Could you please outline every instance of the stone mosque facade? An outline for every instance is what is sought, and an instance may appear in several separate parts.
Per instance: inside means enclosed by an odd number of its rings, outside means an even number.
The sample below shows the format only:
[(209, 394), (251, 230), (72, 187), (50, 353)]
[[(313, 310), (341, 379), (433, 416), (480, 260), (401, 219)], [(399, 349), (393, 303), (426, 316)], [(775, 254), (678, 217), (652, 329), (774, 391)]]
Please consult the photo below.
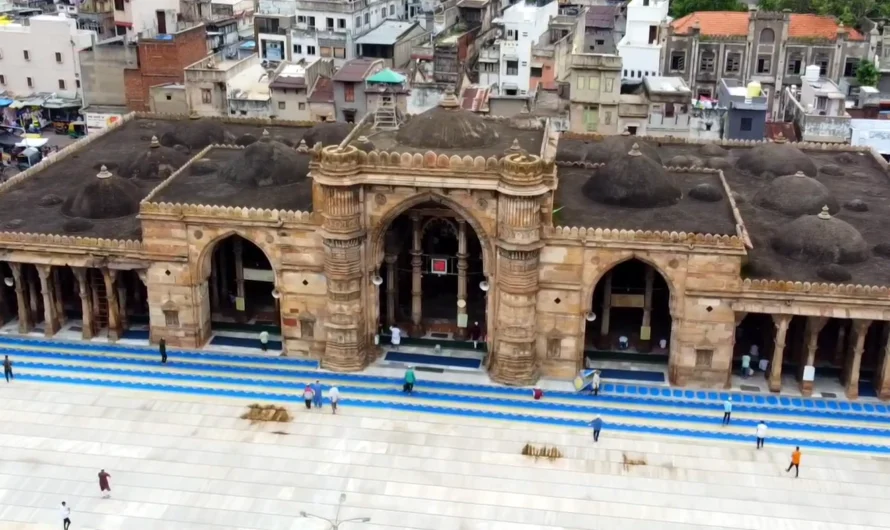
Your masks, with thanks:
[[(451, 95), (439, 107), (408, 119), (399, 131), (376, 131), (371, 124), (310, 124), (133, 114), (111, 129), (78, 142), (0, 186), (0, 216), (4, 319), (18, 318), (21, 333), (39, 327), (50, 337), (67, 318), (81, 318), (85, 340), (105, 328), (111, 341), (120, 337), (137, 305), (146, 308), (152, 344), (164, 338), (169, 347), (200, 348), (210, 339), (214, 311), (232, 299), (237, 306), (245, 299), (245, 244), (256, 245), (270, 264), (269, 281), (285, 355), (318, 358), (323, 369), (359, 372), (379, 357), (378, 330), (398, 321), (411, 334), (424, 332), (423, 239), (427, 225), (454, 231), (457, 335), (464, 335), (468, 310), (480, 316), (489, 352), (484, 365), (494, 382), (529, 385), (541, 377), (572, 377), (583, 365), (592, 332), (607, 342), (620, 313), (633, 309), (634, 345), (642, 351), (663, 350), (672, 385), (726, 387), (742, 342), (756, 336), (763, 355), (773, 360), (765, 377), (774, 392), (793, 376), (805, 396), (814, 391), (809, 366), (834, 366), (849, 397), (859, 394), (860, 373), (869, 372), (876, 394), (890, 399), (890, 289), (890, 241), (881, 242), (881, 217), (890, 213), (886, 163), (871, 152), (852, 147), (764, 142), (702, 144), (640, 137), (560, 136), (544, 118), (486, 118), (460, 109)], [(618, 295), (617, 267), (632, 261), (643, 266), (638, 294)], [(664, 326), (656, 332), (655, 284), (665, 286)], [(410, 278), (400, 292), (395, 285), (398, 269)], [(216, 250), (231, 236), (239, 236), (222, 255)], [(748, 316), (766, 324), (745, 328)], [(219, 278), (233, 276), (232, 293)], [(405, 229), (394, 237), (387, 235), (397, 223)]]

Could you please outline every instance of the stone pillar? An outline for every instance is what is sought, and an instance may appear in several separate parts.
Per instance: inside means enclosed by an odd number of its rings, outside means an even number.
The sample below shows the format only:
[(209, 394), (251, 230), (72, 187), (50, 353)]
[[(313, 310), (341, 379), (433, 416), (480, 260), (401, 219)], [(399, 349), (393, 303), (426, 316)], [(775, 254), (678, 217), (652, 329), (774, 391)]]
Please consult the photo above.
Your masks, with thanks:
[(770, 364), (770, 372), (768, 382), (770, 392), (780, 392), (782, 385), (782, 365), (785, 346), (785, 342), (788, 326), (791, 320), (792, 315), (773, 315), (774, 324), (776, 329), (773, 354)]
[(58, 267), (53, 267), (54, 300), (56, 307), (56, 313), (60, 326), (64, 325), (67, 321), (67, 317), (65, 313), (62, 283), (60, 279), (60, 271)]
[(221, 291), (220, 286), (219, 265), (220, 257), (220, 253), (214, 251), (211, 261), (211, 277), (210, 281), (211, 291), (211, 311), (219, 311), (220, 305), (220, 295)]
[(890, 399), (890, 336), (885, 339), (883, 352), (880, 360), (878, 364), (878, 368), (874, 378), (874, 387), (879, 399), (886, 400)]
[(654, 280), (654, 270), (651, 266), (647, 266), (645, 276), (644, 306), (642, 322), (640, 332), (640, 344), (638, 347), (643, 351), (649, 351), (652, 339), (651, 334), (651, 322), (652, 304)]
[[(458, 238), (457, 269), (458, 273), (457, 282), (457, 298), (459, 304), (457, 308), (458, 320), (462, 314), (467, 315), (467, 276), (468, 264), (467, 260), (468, 256), (467, 251), (467, 222), (463, 219), (458, 219)], [(467, 336), (467, 327), (458, 328), (458, 338), (464, 340)], [(460, 301), (464, 302), (461, 307)]]
[[(601, 328), (600, 333), (603, 340), (608, 340), (608, 336), (610, 332), (611, 294), (612, 296), (612, 272), (609, 270), (603, 278), (603, 305), (601, 319)], [(601, 348), (606, 348), (607, 346), (601, 344)]]
[(386, 294), (386, 326), (391, 326), (395, 324), (396, 320), (396, 305), (397, 301), (396, 297), (397, 289), (397, 263), (398, 255), (392, 254), (385, 255), (386, 269), (386, 279), (387, 283)]
[(34, 273), (25, 268), (23, 276), (24, 277), (28, 288), (28, 298), (30, 309), (31, 321), (36, 324), (40, 318), (38, 295), (38, 289), (37, 285), (39, 281), (38, 279), (34, 277)]
[(33, 320), (31, 319), (30, 306), (28, 299), (28, 288), (25, 284), (26, 280), (26, 274), (23, 274), (23, 264), (15, 263), (10, 262), (9, 265), (12, 271), (17, 302), (18, 322), (18, 329), (19, 333), (24, 334), (28, 333), (33, 327)]
[(847, 349), (846, 322), (842, 320), (839, 324), (838, 329), (838, 337), (835, 345), (834, 358), (834, 366), (842, 366), (844, 361), (844, 355)]
[(118, 300), (120, 311), (120, 317), (121, 329), (125, 330), (129, 328), (127, 293), (126, 275), (124, 272), (120, 272), (119, 280), (117, 283)]
[(356, 147), (329, 146), (312, 154), (316, 165), (315, 182), (324, 196), (321, 233), (325, 250), (324, 271), (328, 283), (325, 321), (326, 340), (321, 362), (323, 368), (334, 371), (354, 371), (363, 369), (374, 355), (369, 349), (370, 334), (365, 323), (366, 314), (365, 285), (370, 284), (369, 269), (366, 265), (364, 247), (366, 233), (363, 225), (361, 191), (350, 179), (358, 173), (359, 153)]
[(854, 319), (852, 324), (850, 345), (852, 349), (847, 352), (844, 365), (843, 379), (845, 390), (845, 394), (848, 399), (856, 399), (859, 395), (859, 379), (862, 353), (863, 353), (865, 340), (871, 321), (863, 319)]
[(59, 330), (59, 323), (55, 301), (55, 289), (53, 285), (53, 273), (52, 266), (48, 265), (36, 265), (37, 270), (41, 286), (41, 292), (43, 300), (44, 312), (44, 330), (45, 336), (50, 337), (54, 336)]
[(78, 293), (80, 297), (82, 305), (83, 320), (82, 325), (82, 339), (89, 340), (93, 338), (95, 334), (95, 321), (93, 311), (93, 300), (91, 290), (88, 279), (88, 270), (81, 267), (74, 267), (73, 271), (77, 281)]
[(218, 275), (220, 284), (221, 306), (227, 308), (227, 304), (231, 303), (229, 298), (230, 290), (229, 263), (230, 255), (227, 251), (228, 244), (228, 240), (224, 240), (218, 244), (219, 246), (216, 253), (218, 258), (219, 267), (219, 271)]
[(108, 334), (109, 340), (114, 341), (119, 340), (121, 336), (121, 322), (116, 288), (117, 272), (103, 267), (102, 271), (106, 292), (108, 311)]
[(798, 368), (798, 378), (802, 395), (808, 397), (812, 395), (813, 389), (813, 381), (803, 381), (803, 374), (806, 366), (814, 366), (819, 334), (829, 319), (822, 317), (807, 317), (805, 336), (806, 348), (805, 353)]
[(419, 335), (423, 334), (422, 323), (422, 273), (421, 218), (418, 213), (412, 212), (411, 217), (413, 226), (412, 239), (411, 261), (412, 269), (412, 309), (411, 313), (412, 321), (412, 334)]
[(235, 238), (233, 241), (233, 248), (236, 283), (236, 296), (240, 299), (244, 300), (246, 306), (245, 291), (243, 260), (243, 241), (239, 238)]

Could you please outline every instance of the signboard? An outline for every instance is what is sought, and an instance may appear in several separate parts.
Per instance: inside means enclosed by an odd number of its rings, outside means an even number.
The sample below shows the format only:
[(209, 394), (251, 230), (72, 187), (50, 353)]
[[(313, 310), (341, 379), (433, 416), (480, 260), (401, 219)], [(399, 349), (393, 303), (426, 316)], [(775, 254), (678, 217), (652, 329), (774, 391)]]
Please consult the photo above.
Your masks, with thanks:
[(810, 382), (814, 381), (815, 371), (815, 367), (812, 365), (808, 365), (804, 367), (802, 379), (803, 381)]
[(643, 308), (645, 304), (645, 297), (641, 294), (613, 294), (611, 297), (611, 306), (618, 308)]
[(243, 297), (236, 297), (235, 302), (236, 310), (241, 312), (245, 311), (245, 298)]
[(438, 275), (444, 275), (448, 273), (448, 260), (444, 258), (430, 258), (430, 273)]
[(468, 315), (465, 313), (461, 313), (457, 315), (457, 326), (460, 328), (466, 328), (468, 324)]
[(260, 269), (246, 268), (243, 269), (243, 274), (244, 280), (274, 283), (274, 271), (267, 269)]
[(118, 114), (88, 113), (84, 113), (84, 119), (88, 132), (97, 132), (106, 129), (110, 127), (122, 119), (122, 115)]
[(645, 341), (647, 341), (651, 339), (651, 327), (647, 326), (642, 326), (640, 329), (640, 340)]

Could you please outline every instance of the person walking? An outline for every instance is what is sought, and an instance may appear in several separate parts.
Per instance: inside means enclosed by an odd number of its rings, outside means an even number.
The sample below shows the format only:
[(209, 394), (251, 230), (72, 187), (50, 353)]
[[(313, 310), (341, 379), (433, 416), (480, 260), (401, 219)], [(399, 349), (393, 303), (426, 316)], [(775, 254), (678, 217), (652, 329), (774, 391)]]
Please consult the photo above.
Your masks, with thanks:
[(723, 408), (724, 412), (722, 423), (723, 426), (728, 426), (730, 423), (733, 404), (732, 403), (732, 398), (728, 397), (724, 402)]
[(481, 330), (478, 320), (470, 326), (469, 331), (469, 338), (473, 344), (473, 348), (476, 349), (479, 341), (481, 340)]
[(394, 324), (394, 325), (390, 326), (391, 340), (391, 344), (394, 350), (398, 350), (400, 344), (402, 332), (398, 326)]
[(12, 368), (12, 362), (7, 354), (4, 359), (3, 366), (5, 378), (7, 383), (10, 382), (10, 379), (14, 379), (14, 376)]
[(316, 408), (321, 408), (323, 400), (323, 388), (319, 380), (315, 380), (317, 381), (312, 385), (313, 395), (313, 403)]
[(109, 481), (111, 475), (107, 473), (104, 469), (101, 469), (98, 475), (99, 481), (100, 491), (104, 499), (105, 498), (109, 498), (111, 491)]
[(534, 387), (533, 390), (533, 399), (538, 400), (542, 399), (544, 395), (544, 393), (542, 389), (538, 387)]
[(593, 439), (595, 443), (598, 442), (599, 435), (602, 428), (603, 422), (599, 415), (597, 415), (592, 422), (588, 423), (593, 427)]
[(409, 366), (405, 372), (404, 379), (403, 392), (411, 394), (413, 392), (413, 388), (416, 382), (416, 378), (413, 367)]
[(62, 518), (63, 526), (63, 530), (68, 530), (71, 524), (70, 517), (71, 510), (66, 504), (66, 502), (62, 501), (60, 509), (60, 513)]
[(311, 384), (307, 384), (305, 388), (303, 394), (305, 405), (307, 409), (311, 410), (312, 406), (313, 396), (314, 398), (314, 392)]
[(741, 363), (741, 377), (747, 379), (749, 375), (751, 360), (751, 356), (747, 353), (742, 356)]
[(789, 472), (793, 467), (795, 470), (795, 478), (799, 478), (799, 468), (801, 457), (801, 452), (799, 446), (797, 446), (791, 456), (791, 461), (785, 473)]
[(599, 370), (595, 370), (593, 375), (592, 386), (594, 396), (598, 396), (600, 388), (601, 380), (601, 375)]
[(259, 338), (261, 345), (261, 350), (265, 352), (266, 351), (268, 351), (268, 345), (269, 335), (267, 331), (263, 331), (259, 334)]
[(167, 360), (166, 345), (165, 338), (160, 338), (158, 345), (159, 352), (161, 359), (161, 363), (166, 365)]
[(765, 443), (765, 439), (767, 432), (768, 428), (766, 424), (761, 420), (756, 427), (756, 437), (757, 449), (761, 449)]
[(329, 388), (328, 394), (332, 408), (333, 415), (337, 413), (337, 408), (339, 400), (339, 390), (335, 385)]

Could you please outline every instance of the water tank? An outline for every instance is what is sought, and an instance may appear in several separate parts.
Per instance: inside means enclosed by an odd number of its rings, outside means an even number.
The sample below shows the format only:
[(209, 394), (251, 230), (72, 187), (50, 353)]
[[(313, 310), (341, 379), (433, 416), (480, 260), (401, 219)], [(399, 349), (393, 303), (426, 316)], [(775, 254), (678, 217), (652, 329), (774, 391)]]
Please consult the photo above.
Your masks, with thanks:
[(746, 91), (746, 99), (750, 99), (760, 97), (762, 92), (762, 88), (760, 82), (756, 81), (752, 81), (747, 84)]
[(808, 81), (815, 82), (819, 80), (820, 76), (820, 67), (817, 65), (810, 65), (806, 67), (804, 79)]

